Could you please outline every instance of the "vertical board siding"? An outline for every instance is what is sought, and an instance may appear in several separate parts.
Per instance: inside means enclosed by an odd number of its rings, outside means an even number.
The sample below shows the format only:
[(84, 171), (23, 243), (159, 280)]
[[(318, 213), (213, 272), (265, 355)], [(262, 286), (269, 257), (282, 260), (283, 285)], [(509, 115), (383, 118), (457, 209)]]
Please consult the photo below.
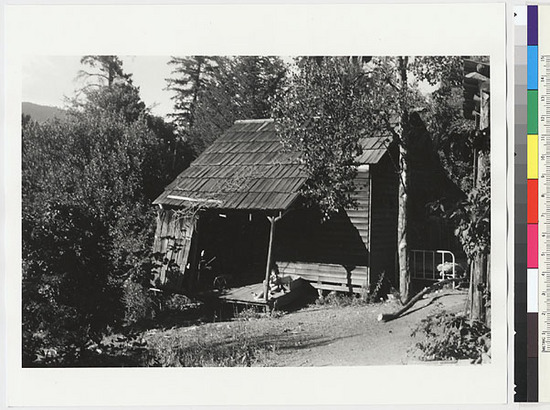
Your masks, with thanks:
[(168, 210), (162, 209), (157, 215), (157, 224), (153, 247), (153, 252), (162, 254), (163, 262), (154, 279), (154, 282), (166, 287), (174, 288), (178, 289), (182, 287), (183, 279), (183, 275), (185, 271), (191, 247), (192, 239), (195, 228), (196, 220), (196, 216), (184, 216), (172, 210)]

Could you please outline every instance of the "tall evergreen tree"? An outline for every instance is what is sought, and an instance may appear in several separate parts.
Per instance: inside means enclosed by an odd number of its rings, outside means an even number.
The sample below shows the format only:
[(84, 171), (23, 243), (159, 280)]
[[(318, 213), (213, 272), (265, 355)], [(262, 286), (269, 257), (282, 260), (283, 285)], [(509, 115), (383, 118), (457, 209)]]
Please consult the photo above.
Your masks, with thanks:
[(172, 116), (182, 133), (194, 147), (197, 154), (201, 152), (238, 119), (265, 118), (270, 116), (271, 102), (280, 87), (285, 75), (285, 67), (282, 61), (276, 57), (238, 56), (240, 57), (221, 57), (191, 56), (193, 57), (173, 57), (168, 64), (174, 66), (172, 78), (167, 79), (168, 89), (174, 92), (173, 96), (175, 112)]
[(88, 80), (90, 85), (103, 86), (112, 87), (116, 82), (131, 83), (131, 74), (125, 73), (123, 69), (123, 62), (118, 56), (106, 55), (86, 55), (81, 58), (80, 63), (88, 67), (87, 69), (80, 69), (78, 76), (87, 80)]

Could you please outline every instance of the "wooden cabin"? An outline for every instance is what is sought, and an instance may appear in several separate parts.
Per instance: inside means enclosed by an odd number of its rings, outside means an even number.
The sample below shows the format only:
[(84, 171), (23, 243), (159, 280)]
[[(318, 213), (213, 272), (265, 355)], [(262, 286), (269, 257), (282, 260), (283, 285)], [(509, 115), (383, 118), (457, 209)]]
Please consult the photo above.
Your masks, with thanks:
[(225, 286), (234, 288), (263, 283), (272, 264), (276, 264), (282, 276), (302, 277), (319, 289), (361, 293), (385, 271), (393, 282), (396, 278), (396, 255), (398, 194), (397, 149), (386, 136), (368, 136), (361, 139), (362, 153), (357, 158), (356, 196), (358, 207), (341, 212), (322, 223), (319, 211), (304, 206), (300, 190), (308, 178), (295, 153), (284, 151), (272, 120), (239, 120), (199, 156), (191, 165), (176, 178), (154, 202), (160, 207), (153, 251), (161, 255), (165, 262), (158, 272), (157, 284), (183, 293), (203, 290), (221, 283)]

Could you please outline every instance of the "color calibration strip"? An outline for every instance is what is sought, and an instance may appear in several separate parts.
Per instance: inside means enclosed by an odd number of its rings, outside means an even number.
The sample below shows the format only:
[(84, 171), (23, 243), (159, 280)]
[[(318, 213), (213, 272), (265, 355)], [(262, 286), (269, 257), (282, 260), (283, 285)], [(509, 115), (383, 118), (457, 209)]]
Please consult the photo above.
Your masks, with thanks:
[[(528, 395), (527, 388), (527, 288), (527, 182), (527, 84), (527, 6), (519, 5), (514, 8), (514, 113), (515, 171), (514, 185), (515, 189), (514, 230), (514, 351), (514, 402), (525, 402), (535, 394), (537, 390), (532, 387)], [(531, 177), (534, 170), (530, 169)], [(534, 153), (536, 159), (537, 153)]]
[(550, 181), (550, 5), (531, 5), (514, 7), (514, 60), (515, 78), (514, 103), (516, 159), (515, 164), (515, 278), (514, 285), (515, 297), (514, 304), (515, 308), (514, 327), (515, 332), (514, 371), (515, 392), (514, 397), (515, 402), (550, 402)]
[(527, 390), (528, 394), (527, 401), (532, 402), (538, 401), (538, 354), (539, 350), (538, 341), (538, 289), (539, 243), (539, 215), (538, 210), (539, 194), (538, 190), (539, 176), (539, 149), (538, 126), (538, 6), (527, 6)]

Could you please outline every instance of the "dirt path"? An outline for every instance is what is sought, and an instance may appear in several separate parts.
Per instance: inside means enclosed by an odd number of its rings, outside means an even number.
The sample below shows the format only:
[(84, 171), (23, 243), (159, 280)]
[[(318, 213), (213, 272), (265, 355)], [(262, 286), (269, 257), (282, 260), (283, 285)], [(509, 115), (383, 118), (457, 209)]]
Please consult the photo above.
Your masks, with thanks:
[(451, 290), (443, 290), (420, 301), (402, 317), (386, 323), (378, 322), (376, 317), (381, 313), (390, 313), (398, 309), (397, 302), (371, 305), (353, 306), (313, 306), (277, 317), (240, 319), (227, 322), (209, 323), (197, 326), (173, 328), (169, 330), (148, 332), (147, 338), (161, 338), (186, 345), (199, 344), (203, 346), (227, 343), (235, 338), (248, 341), (255, 346), (267, 346), (265, 356), (251, 365), (262, 366), (339, 366), (362, 365), (404, 364), (412, 361), (407, 351), (414, 343), (410, 333), (426, 316), (444, 310), (448, 312), (458, 312), (464, 310), (467, 293)]
[(404, 317), (385, 323), (376, 320), (379, 313), (386, 313), (394, 311), (396, 304), (386, 304), (358, 307), (331, 308), (317, 307), (290, 314), (283, 318), (286, 328), (303, 333), (303, 344), (297, 348), (281, 349), (277, 360), (279, 366), (330, 366), (401, 364), (408, 362), (407, 351), (413, 343), (411, 332), (423, 318), (438, 311), (458, 312), (464, 308), (466, 293), (445, 291), (419, 302)]

